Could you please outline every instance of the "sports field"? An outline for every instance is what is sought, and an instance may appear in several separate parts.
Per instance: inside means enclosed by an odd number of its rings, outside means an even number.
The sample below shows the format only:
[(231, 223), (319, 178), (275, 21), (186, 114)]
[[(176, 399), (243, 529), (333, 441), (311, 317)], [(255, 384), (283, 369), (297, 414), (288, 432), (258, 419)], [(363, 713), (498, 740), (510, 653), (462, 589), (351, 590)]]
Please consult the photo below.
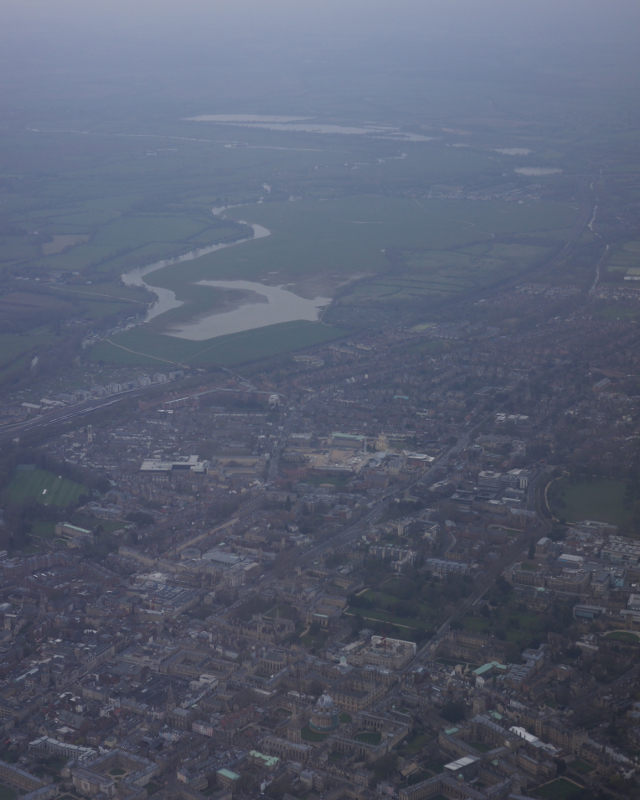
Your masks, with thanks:
[(614, 640), (632, 643), (636, 644), (640, 643), (640, 635), (634, 632), (630, 631), (620, 630), (608, 632), (605, 636), (606, 639)]
[(608, 479), (601, 479), (583, 480), (572, 484), (566, 477), (553, 482), (550, 486), (548, 493), (549, 503), (555, 516), (571, 522), (590, 519), (617, 525), (626, 524), (631, 519), (631, 510), (624, 505), (626, 482)]
[(80, 495), (87, 492), (86, 487), (45, 470), (37, 469), (25, 469), (23, 464), (23, 468), (17, 467), (13, 477), (6, 488), (8, 499), (14, 502), (23, 502), (32, 496), (39, 504), (63, 507), (76, 504)]

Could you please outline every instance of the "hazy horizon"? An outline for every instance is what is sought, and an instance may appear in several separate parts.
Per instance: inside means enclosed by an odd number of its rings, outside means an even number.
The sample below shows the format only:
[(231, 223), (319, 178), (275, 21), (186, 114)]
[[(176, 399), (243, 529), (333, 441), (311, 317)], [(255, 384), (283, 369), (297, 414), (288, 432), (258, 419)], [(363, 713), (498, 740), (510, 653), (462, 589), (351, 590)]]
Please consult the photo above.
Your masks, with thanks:
[[(446, 108), (448, 88), (425, 90), (423, 81), (502, 85), (517, 93), (570, 96), (585, 93), (635, 92), (640, 82), (634, 39), (640, 23), (640, 4), (631, 2), (506, 2), (502, 0), (480, 3), (469, 0), (418, 2), (296, 2), (292, 0), (227, 2), (115, 2), (99, 5), (69, 0), (55, 4), (34, 0), (6, 5), (0, 36), (3, 92), (7, 112), (38, 108), (55, 117), (63, 101), (70, 115), (82, 117), (84, 106), (100, 100), (105, 117), (122, 103), (144, 95), (150, 102), (169, 101), (194, 113), (304, 113), (346, 116), (350, 97), (367, 101), (352, 104), (355, 117), (382, 106), (394, 106), (397, 96), (417, 90), (413, 119), (429, 117), (430, 109), (418, 107), (421, 97), (442, 93)], [(347, 101), (344, 108), (331, 108), (335, 99)], [(464, 112), (466, 100), (460, 99), (458, 113)]]

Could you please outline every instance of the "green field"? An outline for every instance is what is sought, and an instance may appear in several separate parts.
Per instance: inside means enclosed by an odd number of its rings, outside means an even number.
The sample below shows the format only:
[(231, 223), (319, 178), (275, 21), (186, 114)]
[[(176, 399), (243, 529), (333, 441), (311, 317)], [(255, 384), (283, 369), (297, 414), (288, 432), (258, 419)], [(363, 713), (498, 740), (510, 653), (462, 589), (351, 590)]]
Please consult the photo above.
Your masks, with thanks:
[(483, 753), (490, 751), (493, 748), (485, 743), (481, 742), (469, 742), (470, 745), (480, 752)]
[(0, 334), (0, 376), (24, 365), (29, 363), (34, 356), (42, 353), (50, 345), (53, 340), (49, 332), (44, 333), (35, 331), (21, 335), (11, 334)]
[(492, 611), (490, 619), (480, 614), (476, 616), (467, 616), (462, 620), (465, 630), (486, 635), (494, 635), (508, 643), (516, 644), (521, 647), (529, 646), (532, 639), (546, 636), (549, 621), (545, 614), (540, 614), (520, 609), (520, 603), (512, 599), (509, 602)]
[(86, 487), (67, 479), (41, 469), (22, 469), (18, 468), (6, 488), (7, 497), (13, 502), (23, 502), (32, 496), (39, 504), (63, 507), (76, 504), (80, 495), (87, 492)]
[(471, 616), (465, 618), (463, 622), (464, 624), (464, 629), (476, 633), (484, 633), (488, 628), (488, 621), (483, 617), (478, 616), (478, 617)]
[(313, 730), (307, 725), (301, 729), (301, 739), (312, 742), (321, 742), (325, 740), (329, 733), (321, 733)]
[(390, 623), (397, 626), (416, 630), (425, 630), (425, 623), (417, 620), (398, 616), (389, 612), (352, 607), (348, 607), (343, 614), (349, 616), (359, 614), (366, 620)]
[(534, 792), (537, 797), (543, 798), (543, 800), (572, 800), (573, 797), (578, 795), (583, 791), (583, 787), (565, 778), (560, 778), (537, 788)]
[(414, 755), (420, 752), (424, 746), (429, 740), (431, 738), (429, 734), (425, 733), (415, 735), (412, 739), (408, 740), (408, 744), (406, 749), (409, 754)]
[(361, 731), (363, 732), (356, 733), (353, 738), (358, 741), (361, 741), (368, 744), (376, 745), (380, 743), (381, 739), (381, 735), (379, 732), (365, 731)]
[[(394, 47), (372, 45), (366, 34), (359, 42), (364, 56), (353, 61), (352, 36), (338, 37), (313, 68), (314, 58), (283, 69), (284, 50), (261, 55), (253, 70), (232, 36), (219, 47), (195, 46), (193, 35), (184, 36), (161, 61), (137, 56), (129, 69), (117, 57), (96, 73), (75, 62), (67, 68), (73, 78), (54, 87), (34, 79), (40, 73), (28, 58), (9, 87), (0, 134), (1, 197), (0, 272), (48, 283), (54, 270), (82, 285), (107, 279), (113, 289), (122, 271), (240, 235), (239, 219), (267, 226), (272, 236), (164, 269), (149, 280), (173, 287), (190, 305), (172, 316), (194, 313), (216, 297), (193, 289), (193, 279), (280, 276), (285, 282), (321, 275), (337, 290), (340, 315), (326, 320), (341, 326), (357, 307), (365, 316), (372, 307), (436, 305), (440, 299), (516, 276), (546, 262), (559, 249), (586, 208), (585, 169), (606, 159), (608, 176), (620, 176), (619, 185), (600, 189), (601, 207), (612, 220), (625, 204), (637, 203), (640, 193), (630, 172), (637, 166), (638, 131), (618, 126), (585, 128), (585, 119), (620, 120), (634, 106), (635, 87), (613, 79), (619, 54), (615, 47), (595, 89), (585, 94), (580, 71), (567, 73), (563, 54), (535, 46), (523, 31), (523, 69), (497, 70), (495, 46), (478, 41), (462, 61), (454, 57), (455, 48), (415, 47), (394, 37), (408, 28), (394, 14), (384, 32)], [(358, 135), (224, 125), (187, 116), (217, 109), (308, 115), (316, 123), (391, 125), (396, 133)], [(621, 272), (639, 267), (640, 243), (614, 237), (605, 267)], [(92, 321), (128, 310), (106, 301), (81, 311), (81, 319)], [(88, 236), (64, 251), (45, 255), (52, 236)], [(532, 166), (557, 168), (558, 175), (525, 176), (515, 170)], [(336, 286), (346, 275), (367, 275), (353, 287)], [(39, 65), (55, 63), (45, 49), (31, 53)], [(198, 51), (204, 60), (189, 79), (189, 61)], [(231, 221), (213, 216), (211, 208), (224, 206)], [(221, 355), (219, 363), (239, 363), (236, 355)], [(582, 240), (592, 246), (595, 236), (589, 231)], [(221, 77), (213, 89), (206, 75)]]
[[(0, 130), (1, 151), (12, 154), (0, 164), (16, 180), (0, 192), (5, 225), (0, 232), (0, 271), (30, 275), (33, 282), (19, 286), (47, 307), (46, 345), (56, 349), (79, 328), (65, 327), (67, 318), (105, 330), (113, 329), (114, 319), (131, 316), (151, 297), (120, 284), (122, 272), (212, 244), (239, 240), (249, 232), (243, 221), (267, 227), (272, 235), (161, 269), (146, 277), (149, 284), (173, 290), (184, 305), (158, 317), (147, 326), (118, 335), (96, 347), (90, 357), (112, 363), (151, 366), (166, 363), (233, 365), (322, 343), (343, 335), (343, 329), (372, 324), (369, 309), (394, 305), (399, 309), (484, 286), (541, 264), (565, 242), (578, 215), (577, 205), (548, 199), (523, 203), (424, 197), (429, 186), (491, 185), (513, 179), (518, 161), (483, 146), (449, 147), (442, 136), (427, 142), (395, 142), (369, 138), (216, 126), (184, 120), (166, 97), (167, 113), (154, 113), (144, 124), (127, 108), (122, 131), (103, 126), (102, 115), (70, 131), (64, 113), (54, 129)], [(334, 309), (324, 320), (334, 326), (276, 327), (208, 342), (189, 342), (159, 335), (167, 325), (219, 307), (224, 294), (218, 290), (193, 286), (198, 280), (218, 278), (296, 282), (315, 281), (326, 288), (305, 290), (337, 295)], [(26, 373), (31, 356), (42, 352), (45, 341), (30, 341), (28, 317), (20, 303), (14, 303), (12, 322), (25, 337), (9, 338), (0, 350), (0, 379), (4, 359), (18, 358), (12, 368)], [(85, 236), (59, 252), (50, 252), (52, 237)], [(75, 285), (50, 284), (51, 273), (60, 273)], [(545, 157), (554, 163), (563, 155), (552, 147)], [(226, 219), (212, 214), (212, 207), (227, 206)], [(341, 285), (347, 277), (360, 276), (351, 286)], [(229, 146), (229, 137), (236, 137), (244, 146)], [(274, 187), (266, 197), (264, 180)], [(16, 290), (2, 287), (0, 296)], [(473, 105), (473, 95), (462, 94)]]
[(629, 307), (617, 305), (606, 306), (597, 312), (598, 316), (607, 320), (620, 320), (625, 321), (640, 319), (640, 309), (633, 307)]
[[(532, 205), (477, 203), (461, 200), (424, 199), (416, 201), (405, 198), (368, 195), (338, 198), (325, 202), (307, 200), (296, 203), (271, 203), (233, 209), (228, 213), (270, 229), (271, 236), (208, 255), (176, 267), (170, 266), (149, 276), (148, 283), (174, 290), (180, 299), (190, 300), (186, 284), (213, 278), (243, 278), (258, 280), (277, 273), (285, 282), (316, 275), (337, 279), (353, 275), (379, 273), (385, 276), (359, 282), (341, 294), (338, 304), (367, 304), (381, 300), (406, 301), (424, 295), (454, 292), (481, 286), (496, 279), (512, 276), (525, 268), (541, 262), (566, 239), (576, 217), (575, 210), (565, 204), (547, 202)], [(387, 253), (393, 250), (404, 254), (391, 275)], [(546, 239), (533, 246), (526, 237), (544, 230)]]
[(636, 644), (640, 642), (640, 635), (630, 631), (613, 631), (606, 634), (604, 638), (608, 639), (627, 642), (634, 643)]
[[(445, 608), (436, 597), (437, 591), (431, 596), (427, 594), (428, 600), (421, 600), (421, 588), (416, 584), (414, 594), (407, 594), (407, 588), (403, 581), (395, 576), (391, 577), (387, 574), (379, 577), (380, 590), (366, 589), (358, 594), (362, 601), (355, 600), (344, 612), (347, 616), (359, 615), (367, 622), (380, 624), (368, 626), (375, 628), (378, 633), (385, 633), (393, 625), (405, 630), (397, 633), (402, 638), (407, 638), (419, 641), (423, 638), (426, 631), (438, 627), (446, 613)], [(365, 601), (362, 606), (357, 603)]]
[(603, 479), (582, 480), (578, 482), (572, 483), (565, 477), (552, 483), (548, 491), (549, 504), (556, 517), (572, 522), (590, 519), (618, 525), (626, 524), (631, 518), (631, 511), (626, 508), (623, 503), (626, 488), (626, 484), (622, 481)]
[(187, 365), (216, 364), (230, 366), (244, 363), (285, 352), (289, 352), (334, 340), (345, 335), (346, 331), (331, 326), (305, 321), (280, 324), (196, 342), (151, 332), (145, 329), (138, 328), (115, 336), (96, 345), (90, 352), (90, 360), (123, 365), (140, 365), (180, 364)]
[(47, 539), (55, 538), (55, 527), (56, 523), (54, 521), (44, 520), (36, 520), (32, 525), (31, 534), (40, 538)]
[[(564, 204), (548, 203), (527, 206), (507, 203), (498, 215), (492, 204), (461, 201), (425, 200), (418, 202), (403, 198), (367, 195), (339, 198), (324, 202), (311, 200), (243, 206), (227, 213), (268, 228), (272, 235), (159, 269), (146, 277), (148, 284), (171, 290), (185, 304), (154, 319), (147, 327), (113, 337), (113, 343), (145, 355), (177, 362), (232, 364), (328, 340), (327, 333), (290, 338), (286, 348), (277, 342), (267, 347), (262, 333), (258, 335), (258, 356), (254, 344), (237, 348), (237, 342), (255, 338), (256, 333), (234, 334), (244, 338), (218, 337), (214, 345), (155, 337), (175, 321), (193, 318), (219, 306), (223, 299), (222, 291), (197, 285), (199, 281), (214, 279), (247, 279), (289, 282), (317, 278), (334, 285), (350, 276), (379, 274), (385, 276), (359, 282), (336, 301), (341, 307), (381, 302), (412, 302), (420, 296), (454, 292), (481, 286), (500, 277), (508, 277), (547, 257), (552, 247), (565, 239), (576, 212)], [(544, 246), (497, 242), (496, 236), (524, 235), (544, 228), (551, 240)], [(142, 363), (131, 359), (131, 353), (113, 353), (113, 346), (103, 342), (95, 348), (92, 357), (115, 363)], [(388, 275), (390, 264), (386, 254), (389, 249), (407, 252), (406, 264)], [(279, 326), (270, 326), (267, 338), (273, 338)]]
[(0, 785), (0, 800), (14, 800), (17, 796), (17, 791), (10, 787), (4, 785)]

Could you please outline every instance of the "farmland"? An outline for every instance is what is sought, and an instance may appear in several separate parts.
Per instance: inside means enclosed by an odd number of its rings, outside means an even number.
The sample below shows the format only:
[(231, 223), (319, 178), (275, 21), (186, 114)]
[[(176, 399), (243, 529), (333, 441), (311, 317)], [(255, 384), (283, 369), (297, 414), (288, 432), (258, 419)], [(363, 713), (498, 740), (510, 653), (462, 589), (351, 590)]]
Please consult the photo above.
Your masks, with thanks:
[[(334, 269), (344, 276), (351, 270), (384, 269), (388, 264), (382, 251), (391, 248), (425, 251), (439, 251), (493, 241), (495, 237), (544, 231), (564, 231), (575, 222), (575, 212), (562, 203), (538, 203), (531, 205), (481, 203), (462, 200), (422, 199), (418, 202), (407, 198), (363, 195), (339, 198), (323, 202), (272, 203), (232, 209), (227, 213), (267, 227), (272, 233), (272, 237), (255, 243), (254, 248), (260, 250), (260, 256), (252, 256), (246, 274), (259, 275), (259, 270), (279, 267), (289, 276), (302, 272)], [(237, 273), (239, 251), (229, 250), (210, 257), (219, 263), (220, 277)], [(331, 230), (331, 241), (325, 240)]]
[[(149, 327), (155, 334), (162, 333), (170, 323), (211, 311), (223, 301), (221, 292), (196, 285), (204, 279), (240, 279), (284, 283), (322, 280), (323, 286), (338, 287), (348, 278), (359, 277), (354, 287), (338, 292), (336, 318), (345, 322), (344, 312), (351, 306), (412, 303), (478, 287), (514, 275), (542, 261), (567, 238), (568, 228), (575, 220), (575, 212), (565, 205), (550, 203), (529, 206), (507, 203), (497, 216), (491, 204), (462, 201), (420, 200), (366, 195), (325, 201), (275, 202), (230, 209), (238, 221), (247, 220), (267, 228), (272, 235), (154, 271), (146, 279), (149, 285), (171, 290), (185, 304), (154, 319)], [(167, 360), (190, 361), (204, 349), (220, 363), (230, 364), (252, 359), (251, 348), (237, 352), (233, 339), (222, 336), (209, 348), (174, 345), (164, 338), (131, 347), (132, 333), (127, 333), (97, 347), (91, 357), (122, 364), (123, 354), (114, 352), (113, 344)], [(545, 246), (497, 241), (496, 236), (516, 237), (542, 230), (546, 232)], [(404, 262), (392, 265), (387, 253), (403, 253)], [(317, 341), (327, 341), (326, 331), (316, 334)]]
[[(509, 179), (526, 186), (513, 172), (519, 161), (473, 141), (460, 150), (439, 137), (401, 143), (370, 138), (217, 126), (168, 116), (163, 122), (116, 132), (106, 127), (87, 125), (83, 136), (75, 129), (0, 131), (4, 151), (12, 153), (11, 170), (30, 178), (29, 192), (9, 191), (1, 195), (5, 227), (0, 230), (0, 315), (30, 340), (34, 315), (42, 311), (49, 347), (60, 351), (65, 337), (92, 326), (107, 331), (116, 319), (137, 315), (152, 297), (141, 289), (121, 286), (120, 276), (125, 271), (217, 243), (234, 241), (247, 236), (246, 221), (267, 227), (271, 236), (158, 270), (147, 278), (149, 284), (173, 290), (184, 305), (154, 319), (148, 330), (107, 337), (121, 347), (102, 342), (90, 357), (117, 364), (152, 363), (156, 357), (172, 362), (233, 364), (323, 341), (379, 319), (369, 311), (393, 308), (394, 314), (519, 275), (549, 259), (565, 242), (580, 212), (579, 206), (546, 198), (512, 203), (425, 197), (428, 186), (491, 185)], [(277, 331), (244, 339), (222, 337), (200, 362), (201, 343), (184, 348), (160, 336), (169, 324), (218, 309), (225, 299), (222, 291), (193, 286), (199, 280), (236, 278), (296, 285), (303, 296), (334, 295), (335, 303), (323, 319), (335, 328), (283, 339)], [(12, 367), (24, 374), (28, 357), (44, 352), (43, 341), (19, 343), (25, 357)], [(405, 195), (405, 187), (420, 184), (423, 188), (416, 197)], [(226, 217), (211, 213), (215, 206), (227, 206)], [(26, 302), (15, 296), (18, 288), (30, 296)], [(553, 192), (557, 178), (545, 179)], [(44, 167), (54, 160), (55, 175)], [(12, 278), (29, 279), (19, 287)]]
[(17, 468), (6, 489), (8, 499), (17, 503), (23, 502), (32, 497), (41, 505), (64, 507), (77, 503), (79, 496), (87, 491), (84, 486), (45, 470), (35, 468), (31, 469), (28, 464)]
[[(357, 289), (343, 293), (338, 302), (349, 305), (392, 299), (401, 303), (418, 297), (469, 289), (518, 272), (544, 259), (567, 235), (566, 225), (573, 222), (574, 212), (561, 204), (539, 204), (532, 208), (507, 203), (495, 228), (506, 235), (549, 227), (547, 247), (521, 244), (499, 244), (494, 241), (496, 234), (483, 230), (492, 224), (493, 210), (486, 204), (457, 201), (413, 201), (403, 198), (361, 196), (340, 198), (325, 202), (272, 203), (231, 209), (229, 213), (268, 228), (270, 236), (157, 270), (146, 278), (148, 284), (172, 290), (185, 305), (155, 319), (152, 327), (158, 331), (177, 318), (191, 317), (216, 307), (221, 293), (196, 286), (199, 281), (214, 279), (247, 279), (283, 283), (315, 278), (336, 286), (349, 277), (380, 274), (386, 276), (358, 282)], [(386, 252), (393, 250), (408, 253), (406, 264), (391, 265)]]

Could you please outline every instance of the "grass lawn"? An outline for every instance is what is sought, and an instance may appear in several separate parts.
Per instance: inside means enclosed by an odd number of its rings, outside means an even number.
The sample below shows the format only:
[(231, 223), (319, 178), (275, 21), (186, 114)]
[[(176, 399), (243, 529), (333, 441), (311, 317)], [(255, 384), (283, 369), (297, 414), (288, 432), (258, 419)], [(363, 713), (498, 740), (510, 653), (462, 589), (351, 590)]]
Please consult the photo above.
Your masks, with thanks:
[(264, 614), (265, 617), (276, 618), (277, 616), (289, 619), (296, 619), (297, 615), (296, 609), (292, 606), (284, 603), (281, 603), (274, 606), (266, 612)]
[(393, 604), (401, 602), (399, 598), (392, 594), (386, 592), (376, 591), (368, 588), (366, 591), (361, 593), (361, 596), (377, 604)]
[(322, 634), (314, 635), (307, 633), (300, 637), (300, 642), (309, 648), (321, 649), (325, 645), (327, 638), (327, 634)]
[(68, 521), (73, 524), (90, 530), (102, 525), (102, 530), (107, 533), (112, 533), (123, 528), (128, 522), (120, 520), (106, 520), (83, 514), (74, 514)]
[(363, 731), (358, 733), (353, 737), (355, 740), (370, 744), (375, 745), (379, 744), (381, 740), (381, 734), (378, 732), (367, 731)]
[(410, 740), (406, 748), (407, 752), (413, 755), (421, 751), (423, 747), (430, 739), (430, 734), (424, 733), (416, 736)]
[(471, 631), (475, 633), (484, 633), (489, 627), (489, 621), (484, 617), (469, 616), (465, 618), (463, 622), (464, 626), (464, 630)]
[(413, 629), (425, 629), (428, 623), (416, 620), (397, 616), (388, 612), (373, 610), (348, 607), (344, 612), (348, 617), (359, 613), (365, 619), (381, 622), (387, 622), (397, 626)]
[(340, 714), (339, 719), (340, 723), (346, 724), (351, 722), (352, 718), (348, 713), (344, 712)]
[(37, 469), (23, 469), (17, 468), (6, 489), (9, 499), (14, 502), (23, 502), (30, 496), (35, 497), (36, 501), (43, 505), (52, 505), (63, 507), (77, 503), (79, 496), (88, 491), (84, 486), (45, 470)]
[(403, 584), (402, 580), (395, 577), (393, 577), (386, 580), (382, 583), (380, 588), (383, 588), (385, 592), (393, 593), (402, 589), (403, 588)]
[(559, 778), (534, 790), (535, 795), (546, 800), (569, 800), (583, 790), (583, 787), (565, 778)]
[(490, 751), (492, 747), (484, 743), (480, 742), (469, 742), (470, 745), (480, 752), (483, 753)]
[(308, 725), (301, 729), (301, 738), (304, 740), (314, 742), (321, 742), (325, 740), (329, 733), (322, 733), (312, 730)]
[(46, 539), (55, 538), (55, 522), (46, 520), (36, 520), (32, 525), (31, 534), (40, 538)]
[(506, 641), (520, 645), (525, 644), (529, 640), (530, 636), (527, 632), (515, 629), (508, 629), (506, 632)]
[(613, 631), (606, 634), (604, 638), (615, 640), (635, 643), (637, 644), (640, 640), (640, 635), (633, 632), (627, 631)]
[(334, 486), (339, 490), (344, 489), (350, 479), (345, 476), (312, 476), (305, 478), (305, 483), (310, 485), (319, 486), (325, 484), (329, 484)]
[(640, 310), (636, 308), (620, 306), (609, 306), (602, 309), (598, 312), (598, 316), (608, 320), (634, 320), (640, 317)]
[(559, 518), (563, 518), (570, 522), (591, 519), (618, 525), (628, 522), (631, 517), (631, 512), (623, 506), (623, 500), (626, 488), (626, 482), (608, 479), (596, 479), (571, 483), (565, 477), (551, 484), (548, 492), (549, 502), (553, 513)]

